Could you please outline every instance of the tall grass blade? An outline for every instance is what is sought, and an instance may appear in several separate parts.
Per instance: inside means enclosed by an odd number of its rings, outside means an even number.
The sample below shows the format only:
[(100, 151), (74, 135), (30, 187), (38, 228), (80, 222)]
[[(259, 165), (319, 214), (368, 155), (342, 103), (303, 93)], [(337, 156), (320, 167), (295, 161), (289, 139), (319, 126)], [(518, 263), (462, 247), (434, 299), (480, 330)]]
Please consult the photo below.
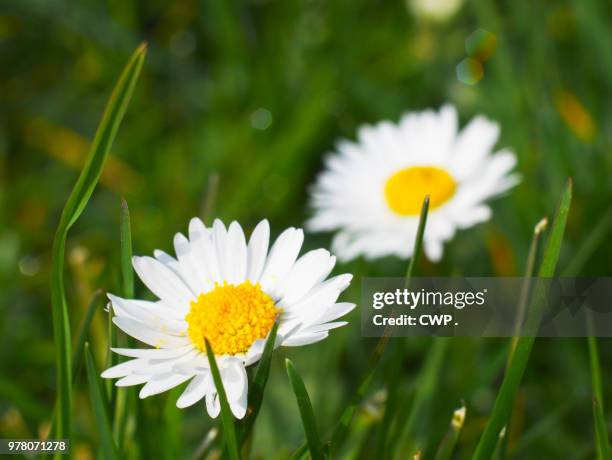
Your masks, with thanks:
[(263, 399), (264, 392), (268, 379), (270, 368), (272, 354), (276, 340), (279, 322), (275, 322), (274, 326), (270, 332), (265, 345), (263, 353), (258, 365), (249, 390), (249, 402), (248, 415), (245, 421), (238, 427), (238, 438), (241, 445), (245, 442), (250, 432), (259, 413)]
[(416, 393), (407, 419), (404, 425), (398, 447), (399, 458), (404, 458), (414, 450), (416, 437), (415, 429), (418, 421), (427, 419), (430, 406), (434, 400), (443, 366), (445, 355), (450, 344), (451, 338), (445, 337), (433, 337), (433, 343), (425, 361), (422, 373), (419, 378)]
[(466, 411), (465, 404), (462, 407), (454, 411), (448, 430), (437, 451), (434, 460), (449, 460), (451, 459), (465, 421)]
[(126, 298), (134, 298), (134, 274), (132, 266), (132, 257), (133, 253), (132, 248), (131, 225), (129, 208), (126, 200), (122, 198), (121, 203), (120, 226), (121, 258), (122, 292), (123, 296)]
[[(123, 297), (128, 298), (134, 298), (134, 274), (131, 262), (133, 253), (132, 248), (131, 225), (129, 208), (126, 200), (122, 197), (121, 201), (120, 220), (120, 249), (121, 271), (121, 288)], [(116, 442), (122, 453), (126, 444), (127, 431), (129, 416), (128, 406), (133, 389), (127, 388), (117, 388), (116, 394), (113, 423), (113, 431)], [(128, 338), (128, 346), (132, 347), (134, 341)], [(123, 339), (125, 342), (126, 337), (122, 337), (117, 340)]]
[(593, 227), (587, 236), (583, 238), (579, 247), (577, 248), (573, 257), (563, 272), (563, 276), (577, 276), (588, 262), (593, 255), (601, 246), (601, 244), (605, 242), (610, 230), (612, 226), (612, 209), (609, 209)]
[(53, 317), (54, 339), (56, 346), (57, 388), (57, 403), (59, 407), (56, 429), (54, 435), (58, 438), (70, 438), (72, 397), (72, 367), (70, 323), (64, 288), (64, 268), (65, 248), (69, 229), (82, 213), (98, 181), (105, 161), (127, 107), (145, 57), (146, 45), (141, 45), (132, 56), (122, 73), (112, 93), (97, 131), (87, 160), (62, 212), (54, 240), (52, 254), (51, 294)]
[(296, 398), (309, 449), (313, 460), (324, 460), (325, 456), (322, 443), (317, 430), (312, 405), (304, 383), (292, 362), (288, 359), (285, 360), (286, 366), (288, 376)]
[(593, 397), (593, 408), (595, 427), (597, 460), (610, 460), (610, 446), (607, 428), (603, 411), (602, 406), (599, 402), (597, 397)]
[(79, 335), (73, 357), (73, 384), (76, 379), (77, 375), (80, 368), (84, 349), (89, 333), (90, 327), (100, 300), (101, 290), (97, 290), (93, 295), (89, 304), (80, 329)]
[(221, 416), (223, 428), (223, 434), (227, 451), (231, 460), (240, 460), (240, 453), (237, 441), (233, 415), (229, 405), (215, 356), (208, 340), (205, 340), (207, 356), (209, 361), (213, 378), (220, 402), (221, 410)]
[[(387, 328), (383, 335), (379, 340), (370, 358), (366, 372), (352, 399), (342, 413), (339, 421), (332, 433), (331, 440), (331, 445), (332, 453), (337, 452), (346, 438), (348, 428), (359, 405), (365, 396), (377, 369), (390, 337), (391, 331)], [(417, 232), (413, 248), (413, 254), (406, 273), (406, 280), (405, 285), (407, 289), (410, 284), (410, 280), (414, 274), (419, 259), (422, 252), (423, 240), (427, 219), (430, 199), (428, 194), (424, 199), (421, 210)], [(394, 416), (396, 407), (387, 404), (383, 421), (383, 425), (389, 426)], [(379, 438), (379, 446), (385, 446), (387, 430), (383, 428), (378, 432), (382, 439)], [(398, 354), (401, 360), (403, 347), (401, 343), (397, 345), (400, 349)], [(391, 388), (397, 387), (397, 382), (391, 382), (389, 386)], [(395, 373), (399, 377), (399, 373)]]
[(587, 320), (587, 325), (589, 333), (587, 340), (589, 356), (591, 375), (593, 398), (593, 410), (596, 441), (596, 448), (598, 460), (610, 460), (610, 446), (606, 424), (604, 414), (604, 404), (601, 371), (597, 339), (593, 335), (594, 328), (592, 316), (588, 313)]
[[(473, 460), (488, 460), (492, 455), (496, 445), (499, 433), (506, 424), (511, 413), (518, 390), (535, 340), (534, 336), (522, 336), (518, 341), (515, 348), (510, 366), (508, 368), (495, 402), (491, 415), (473, 456)], [(562, 195), (546, 246), (538, 275), (541, 278), (548, 278), (554, 275), (559, 257), (572, 197), (572, 181), (568, 179)], [(529, 313), (528, 321), (531, 326), (538, 325), (541, 315), (539, 299), (536, 295), (533, 309)]]
[(107, 408), (108, 407), (104, 392), (100, 384), (98, 371), (96, 369), (95, 362), (88, 343), (85, 344), (85, 356), (89, 386), (89, 391), (96, 423), (96, 428), (99, 434), (102, 454), (105, 459), (110, 460), (119, 458), (117, 453), (117, 449), (112, 435)]

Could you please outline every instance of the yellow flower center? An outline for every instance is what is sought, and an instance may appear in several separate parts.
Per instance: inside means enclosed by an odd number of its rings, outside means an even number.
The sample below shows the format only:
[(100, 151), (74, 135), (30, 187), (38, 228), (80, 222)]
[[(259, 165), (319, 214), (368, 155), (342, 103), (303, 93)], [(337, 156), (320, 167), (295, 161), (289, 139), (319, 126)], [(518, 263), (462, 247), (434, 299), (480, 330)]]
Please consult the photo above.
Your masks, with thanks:
[(223, 285), (215, 284), (215, 288), (209, 292), (199, 295), (197, 300), (191, 302), (189, 312), (185, 318), (188, 324), (188, 335), (197, 348), (205, 352), (205, 339), (208, 339), (215, 354), (220, 355), (228, 354), (232, 355), (246, 352), (256, 340), (265, 338), (271, 329), (280, 310), (275, 305), (271, 297), (262, 291), (259, 284), (254, 285), (247, 280), (241, 284), (235, 285), (224, 283)]
[(438, 208), (454, 195), (457, 184), (451, 175), (443, 169), (433, 166), (413, 166), (398, 171), (389, 177), (386, 182), (384, 191), (387, 204), (392, 211), (403, 216), (419, 215), (425, 195), (430, 195), (430, 209)]

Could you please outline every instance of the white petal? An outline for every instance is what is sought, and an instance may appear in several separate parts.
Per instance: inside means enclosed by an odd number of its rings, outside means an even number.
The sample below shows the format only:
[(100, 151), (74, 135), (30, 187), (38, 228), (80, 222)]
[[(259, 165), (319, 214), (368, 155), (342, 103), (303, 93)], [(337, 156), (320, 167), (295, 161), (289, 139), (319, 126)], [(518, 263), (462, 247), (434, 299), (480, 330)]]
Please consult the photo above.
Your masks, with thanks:
[(335, 259), (326, 249), (319, 249), (310, 251), (302, 256), (297, 260), (283, 283), (279, 293), (283, 300), (286, 304), (295, 302), (299, 300), (311, 290), (314, 286), (322, 281), (329, 275), (335, 264)]
[(156, 348), (148, 349), (116, 348), (111, 348), (112, 351), (120, 355), (129, 357), (153, 359), (162, 359), (175, 358), (181, 356), (194, 349), (194, 345), (190, 344), (182, 347), (174, 348), (161, 349)]
[(215, 219), (213, 223), (213, 245), (215, 250), (220, 273), (221, 280), (227, 280), (228, 271), (226, 266), (228, 262), (226, 259), (227, 233), (225, 226), (219, 219)]
[(284, 279), (296, 260), (303, 242), (303, 231), (300, 229), (289, 228), (282, 233), (277, 239), (272, 247), (261, 278), (260, 283), (263, 290), (274, 298), (277, 297), (276, 288), (280, 282)]
[(176, 406), (180, 408), (186, 408), (200, 401), (205, 395), (213, 389), (211, 373), (206, 374), (202, 374), (196, 375), (185, 389), (177, 401)]
[(300, 346), (307, 345), (321, 341), (328, 337), (329, 333), (327, 332), (321, 332), (317, 333), (296, 334), (290, 337), (283, 341), (283, 346)]
[(219, 415), (220, 411), (220, 401), (217, 393), (215, 392), (206, 394), (206, 407), (209, 414), (211, 418), (215, 418)]
[[(299, 302), (295, 304), (285, 304), (280, 301), (278, 305), (284, 309), (283, 319), (293, 319), (298, 322), (312, 324), (327, 311), (328, 308), (336, 302), (341, 292), (347, 288), (352, 278), (352, 274), (343, 274), (329, 279), (315, 288), (304, 298)], [(284, 323), (282, 327), (287, 327)]]
[(319, 320), (322, 323), (334, 320), (343, 316), (351, 311), (355, 308), (356, 304), (352, 303), (340, 302), (342, 303), (337, 303), (327, 309), (327, 310)]
[(323, 332), (341, 327), (349, 323), (345, 321), (338, 321), (340, 322), (335, 322), (316, 325), (310, 327), (305, 330), (304, 329), (304, 333), (316, 333)]
[(173, 271), (157, 260), (150, 257), (133, 257), (133, 265), (136, 272), (144, 283), (151, 291), (168, 305), (186, 311), (189, 309), (190, 302), (195, 299), (194, 294), (185, 284)]
[(187, 328), (187, 323), (176, 309), (171, 309), (162, 305), (158, 302), (153, 302), (138, 300), (127, 300), (108, 293), (108, 297), (111, 301), (114, 311), (117, 316), (131, 318), (136, 320), (155, 330), (170, 334), (179, 335), (184, 334)]
[(142, 384), (150, 380), (151, 375), (138, 374), (132, 374), (124, 377), (120, 379), (115, 382), (115, 386), (120, 387), (124, 387)]
[(236, 360), (235, 360), (228, 365), (228, 366), (221, 370), (221, 375), (224, 387), (229, 401), (235, 401), (239, 399), (244, 389), (244, 387), (248, 385), (247, 374), (244, 365)]
[(196, 253), (188, 239), (182, 233), (177, 233), (174, 238), (174, 244), (175, 250), (180, 266), (181, 273), (193, 292), (197, 295), (210, 289), (211, 285), (210, 276), (205, 268), (203, 259)]
[(194, 218), (190, 221), (189, 228), (189, 233), (190, 243), (197, 257), (202, 260), (207, 272), (210, 276), (212, 283), (222, 281), (220, 270), (215, 249), (212, 240), (211, 231), (207, 229), (199, 218)]
[(142, 342), (154, 347), (165, 348), (174, 348), (186, 346), (190, 343), (189, 339), (185, 337), (181, 337), (167, 334), (154, 330), (135, 320), (130, 318), (120, 317), (114, 317), (113, 322), (122, 330), (127, 334)]
[(147, 397), (167, 391), (190, 379), (193, 376), (178, 375), (169, 373), (167, 374), (155, 375), (143, 386), (139, 394), (140, 399), (143, 399)]
[(438, 240), (426, 239), (424, 243), (425, 254), (426, 254), (429, 260), (433, 262), (437, 262), (441, 260), (443, 253), (443, 247), (442, 243)]
[(248, 386), (249, 385), (245, 384), (241, 393), (238, 398), (231, 401), (229, 401), (230, 408), (233, 414), (237, 419), (241, 419), (245, 416), (248, 404)]
[(102, 372), (101, 377), (106, 378), (117, 378), (126, 376), (132, 374), (134, 370), (139, 366), (143, 365), (147, 361), (140, 359), (135, 359), (123, 362), (109, 368)]
[(258, 283), (266, 261), (269, 242), (270, 229), (268, 221), (264, 219), (254, 229), (249, 241), (247, 249), (248, 257), (248, 271), (247, 276), (251, 283)]
[(247, 248), (244, 233), (240, 225), (235, 221), (230, 224), (228, 231), (227, 244), (226, 269), (228, 273), (227, 281), (231, 284), (240, 284), (246, 279), (247, 263)]

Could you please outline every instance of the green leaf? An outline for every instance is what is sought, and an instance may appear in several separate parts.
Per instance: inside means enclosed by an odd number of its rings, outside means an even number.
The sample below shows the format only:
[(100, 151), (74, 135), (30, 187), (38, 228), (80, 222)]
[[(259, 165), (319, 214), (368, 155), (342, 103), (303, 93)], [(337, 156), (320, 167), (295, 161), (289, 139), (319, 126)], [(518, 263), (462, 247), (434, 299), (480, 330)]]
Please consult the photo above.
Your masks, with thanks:
[(207, 339), (205, 341), (207, 355), (210, 365), (213, 378), (220, 402), (221, 410), (221, 416), (224, 433), (225, 444), (229, 455), (232, 460), (240, 460), (240, 454), (238, 446), (234, 423), (234, 419), (228, 403), (226, 394), (216, 360), (214, 353)]
[(464, 424), (466, 413), (466, 408), (464, 404), (462, 407), (454, 411), (446, 434), (439, 447), (434, 460), (450, 460)]
[[(488, 460), (492, 455), (497, 443), (499, 433), (508, 422), (535, 339), (533, 336), (522, 336), (517, 342), (512, 358), (497, 396), (491, 415), (473, 456), (473, 460)], [(540, 278), (548, 278), (554, 275), (560, 252), (570, 207), (572, 194), (572, 182), (569, 178), (563, 192), (551, 230), (538, 274)], [(541, 319), (542, 293), (537, 291), (534, 296), (535, 300), (532, 304), (527, 321), (530, 331), (535, 330)]]
[(264, 392), (268, 379), (270, 368), (272, 354), (274, 350), (274, 345), (276, 340), (279, 322), (275, 322), (266, 341), (263, 353), (258, 365), (249, 390), (249, 409), (247, 418), (240, 426), (238, 432), (238, 437), (241, 445), (246, 441), (260, 410), (263, 399)]
[(105, 459), (118, 459), (117, 450), (110, 426), (107, 408), (107, 402), (102, 387), (100, 383), (93, 356), (88, 343), (85, 343), (85, 356), (89, 386), (89, 391), (95, 419), (96, 425), (96, 429), (99, 434), (102, 453)]
[(610, 448), (607, 428), (602, 407), (597, 398), (593, 397), (593, 409), (595, 425), (596, 443), (597, 441), (596, 450), (598, 460), (610, 460)]
[[(391, 331), (387, 328), (384, 333), (377, 343), (371, 356), (365, 373), (356, 392), (347, 406), (342, 413), (339, 421), (332, 432), (330, 444), (333, 453), (338, 451), (345, 439), (349, 426), (358, 407), (361, 402), (366, 395), (387, 345)], [(429, 207), (429, 195), (424, 198), (421, 210), (419, 223), (413, 249), (413, 255), (407, 269), (405, 285), (408, 289), (422, 250), (424, 233), (426, 225)], [(386, 423), (383, 418), (383, 424), (390, 424), (393, 417), (395, 408), (389, 411), (386, 407), (385, 411)], [(379, 445), (384, 446), (386, 443), (384, 437), (387, 433), (382, 431), (379, 432), (383, 439), (379, 439)], [(397, 345), (400, 347), (400, 360), (403, 355), (401, 352), (401, 345)], [(397, 385), (397, 382), (391, 382), (390, 385)]]
[(293, 363), (287, 358), (285, 362), (289, 379), (296, 398), (310, 453), (313, 460), (320, 460), (325, 458), (323, 447), (316, 426), (312, 405), (304, 383)]
[(64, 268), (65, 248), (69, 229), (82, 213), (98, 181), (105, 161), (125, 112), (145, 57), (146, 45), (143, 44), (137, 49), (124, 69), (112, 93), (95, 136), (88, 158), (62, 212), (53, 243), (52, 256), (51, 292), (53, 318), (54, 338), (56, 346), (57, 386), (57, 403), (59, 407), (55, 436), (59, 438), (70, 438), (71, 426), (72, 390), (72, 365), (70, 324), (64, 284)]

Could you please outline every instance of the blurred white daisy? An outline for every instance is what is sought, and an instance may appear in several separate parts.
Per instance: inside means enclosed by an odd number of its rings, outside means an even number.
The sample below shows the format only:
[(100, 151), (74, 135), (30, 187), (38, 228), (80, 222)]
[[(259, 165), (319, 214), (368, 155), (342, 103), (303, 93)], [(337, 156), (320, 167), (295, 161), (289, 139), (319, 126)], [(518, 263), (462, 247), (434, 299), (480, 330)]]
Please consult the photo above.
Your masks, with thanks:
[(208, 413), (215, 418), (220, 410), (220, 404), (207, 359), (204, 338), (208, 339), (216, 356), (232, 413), (238, 418), (244, 417), (247, 407), (248, 382), (245, 367), (258, 361), (262, 354), (266, 339), (274, 323), (278, 318), (279, 326), (276, 346), (297, 346), (310, 344), (325, 339), (331, 330), (347, 323), (334, 321), (353, 309), (354, 303), (336, 303), (340, 294), (349, 285), (352, 275), (344, 274), (327, 279), (335, 263), (335, 258), (325, 249), (313, 250), (298, 258), (303, 240), (302, 229), (289, 228), (280, 235), (269, 250), (269, 224), (265, 219), (256, 226), (247, 245), (242, 227), (235, 221), (227, 228), (217, 219), (211, 228), (206, 228), (200, 219), (193, 218), (189, 226), (189, 238), (179, 233), (173, 238), (177, 259), (161, 251), (155, 251), (155, 257), (134, 257), (133, 266), (142, 281), (160, 300), (153, 301), (123, 299), (109, 294), (114, 314), (113, 321), (123, 332), (155, 348), (141, 349), (113, 349), (117, 354), (134, 358), (103, 371), (104, 378), (118, 378), (117, 387), (144, 384), (140, 392), (141, 398), (164, 392), (190, 380), (177, 402), (177, 407), (184, 408), (205, 398)]
[(491, 211), (484, 201), (515, 186), (519, 180), (518, 176), (510, 173), (516, 163), (516, 157), (510, 150), (504, 150), (491, 154), (499, 134), (499, 125), (481, 116), (474, 118), (462, 131), (458, 131), (456, 108), (446, 105), (437, 112), (430, 110), (405, 114), (397, 125), (385, 120), (374, 126), (362, 126), (358, 132), (358, 142), (340, 141), (336, 151), (326, 159), (326, 170), (320, 174), (312, 190), (311, 199), (315, 215), (306, 223), (310, 231), (337, 231), (332, 244), (334, 253), (342, 260), (350, 260), (361, 255), (369, 259), (392, 255), (407, 258), (411, 257), (422, 203), (425, 196), (430, 194), (430, 211), (424, 237), (424, 250), (429, 260), (438, 261), (442, 256), (444, 242), (450, 240), (457, 229), (463, 229), (490, 219)]
[(434, 22), (445, 22), (454, 16), (463, 4), (463, 0), (407, 0), (408, 7), (418, 18)]

